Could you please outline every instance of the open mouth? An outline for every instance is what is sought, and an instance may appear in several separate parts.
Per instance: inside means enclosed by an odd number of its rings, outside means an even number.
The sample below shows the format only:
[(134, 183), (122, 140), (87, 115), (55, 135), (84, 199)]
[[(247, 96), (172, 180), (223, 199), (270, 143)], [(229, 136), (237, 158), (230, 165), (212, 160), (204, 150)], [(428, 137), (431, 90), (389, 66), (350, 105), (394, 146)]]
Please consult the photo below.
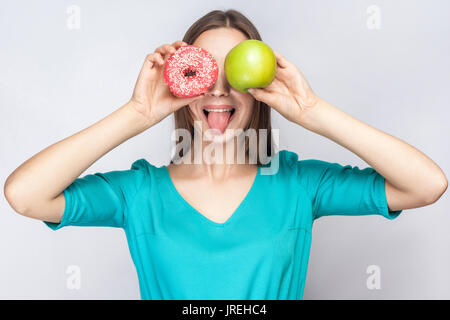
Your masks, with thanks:
[(227, 106), (223, 105), (219, 106), (213, 105), (215, 106), (205, 106), (201, 109), (210, 128), (218, 129), (222, 134), (226, 128), (232, 120), (235, 114), (236, 108), (232, 106)]

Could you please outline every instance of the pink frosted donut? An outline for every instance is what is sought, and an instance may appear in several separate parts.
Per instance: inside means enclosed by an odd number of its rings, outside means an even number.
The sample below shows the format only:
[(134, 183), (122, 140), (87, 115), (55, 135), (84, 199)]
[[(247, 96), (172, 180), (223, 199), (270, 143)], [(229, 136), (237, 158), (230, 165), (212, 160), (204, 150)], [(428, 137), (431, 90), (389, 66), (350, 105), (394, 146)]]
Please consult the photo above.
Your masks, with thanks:
[(207, 51), (199, 47), (191, 45), (187, 45), (181, 47), (166, 60), (164, 70), (164, 79), (170, 90), (175, 96), (182, 97), (193, 97), (208, 91), (213, 85), (217, 79), (218, 75), (218, 67), (216, 62), (212, 55)]

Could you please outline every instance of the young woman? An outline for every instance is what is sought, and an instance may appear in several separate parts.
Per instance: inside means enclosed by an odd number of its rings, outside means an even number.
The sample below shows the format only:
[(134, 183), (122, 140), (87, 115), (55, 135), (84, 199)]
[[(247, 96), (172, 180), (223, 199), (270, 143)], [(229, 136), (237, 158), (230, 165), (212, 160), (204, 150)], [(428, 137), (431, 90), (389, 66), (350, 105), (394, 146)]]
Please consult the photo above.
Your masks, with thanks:
[[(14, 210), (28, 217), (42, 220), (53, 230), (66, 226), (107, 226), (124, 228), (138, 277), (142, 299), (302, 299), (310, 248), (313, 220), (325, 215), (361, 215), (378, 214), (390, 219), (397, 217), (403, 209), (421, 207), (435, 202), (447, 189), (447, 180), (441, 169), (426, 155), (403, 141), (363, 123), (317, 96), (310, 87), (298, 68), (276, 51), (277, 71), (275, 80), (266, 89), (256, 89), (249, 93), (238, 92), (227, 83), (224, 71), (224, 59), (229, 50), (245, 39), (261, 39), (257, 30), (247, 18), (235, 10), (221, 11), (217, 10), (209, 13), (193, 24), (181, 41), (163, 45), (147, 56), (140, 72), (130, 101), (103, 119), (85, 129), (46, 148), (18, 167), (5, 182), (5, 196)], [(129, 170), (90, 174), (78, 179), (80, 174), (106, 153), (174, 113), (176, 128), (206, 134), (207, 130), (216, 127), (215, 141), (201, 140), (202, 148), (214, 143), (226, 149), (229, 138), (217, 123), (225, 121), (226, 129), (270, 129), (270, 107), (290, 121), (336, 142), (357, 155), (372, 167), (362, 169), (314, 159), (300, 160), (294, 152), (283, 150), (271, 155), (273, 160), (268, 163), (252, 163), (246, 150), (246, 163), (207, 162), (201, 157), (198, 163), (174, 162), (167, 166), (156, 167), (143, 159), (136, 160)], [(181, 46), (191, 44), (204, 48), (216, 58), (220, 69), (218, 79), (208, 92), (197, 97), (184, 99), (173, 96), (161, 76), (166, 59)], [(181, 159), (192, 159), (201, 154), (201, 149), (193, 146), (180, 155)], [(262, 174), (262, 169), (272, 166), (276, 156), (277, 164), (274, 174)], [(267, 145), (271, 146), (272, 137), (268, 134)]]

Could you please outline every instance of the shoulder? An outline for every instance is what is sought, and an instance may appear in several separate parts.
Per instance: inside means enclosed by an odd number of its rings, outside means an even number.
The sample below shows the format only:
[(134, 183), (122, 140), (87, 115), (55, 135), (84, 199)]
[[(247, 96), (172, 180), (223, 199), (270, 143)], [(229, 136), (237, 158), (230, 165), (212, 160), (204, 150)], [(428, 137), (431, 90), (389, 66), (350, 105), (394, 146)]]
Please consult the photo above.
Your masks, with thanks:
[(134, 172), (140, 181), (141, 180), (147, 181), (147, 183), (148, 183), (153, 180), (158, 179), (164, 174), (164, 170), (166, 170), (166, 166), (157, 166), (144, 158), (140, 158), (132, 163), (130, 171)]
[(322, 160), (310, 158), (303, 159), (295, 152), (287, 150), (280, 150), (276, 156), (278, 155), (279, 167), (279, 172), (283, 175), (295, 179), (298, 183), (306, 188), (313, 188), (315, 184), (319, 181), (329, 172), (337, 170), (343, 167), (335, 162), (329, 162)]
[(307, 158), (309, 159), (301, 159), (297, 153), (292, 151), (286, 150), (280, 150), (278, 153), (279, 158), (280, 166), (289, 168), (291, 170), (295, 170), (299, 172), (308, 173), (315, 171), (322, 171), (331, 166), (335, 166), (340, 164), (336, 163), (333, 163), (317, 159)]
[(131, 167), (131, 171), (132, 170), (142, 171), (146, 173), (150, 173), (153, 171), (160, 171), (164, 169), (166, 167), (164, 166), (159, 166), (159, 167), (153, 164), (144, 158), (140, 158), (132, 163)]
[(139, 171), (142, 173), (144, 173), (148, 174), (152, 168), (153, 167), (155, 167), (145, 159), (143, 158), (142, 158), (133, 162), (131, 166), (131, 170), (134, 170)]

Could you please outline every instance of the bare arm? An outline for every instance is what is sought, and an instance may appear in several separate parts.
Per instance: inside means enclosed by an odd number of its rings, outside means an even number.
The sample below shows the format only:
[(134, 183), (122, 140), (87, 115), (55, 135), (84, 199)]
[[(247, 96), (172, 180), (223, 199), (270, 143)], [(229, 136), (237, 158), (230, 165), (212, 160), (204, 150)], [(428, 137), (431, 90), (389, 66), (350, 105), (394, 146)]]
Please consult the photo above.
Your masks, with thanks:
[(364, 160), (385, 178), (386, 196), (389, 208), (393, 211), (424, 206), (437, 201), (446, 190), (448, 185), (447, 178), (439, 166), (425, 154), (402, 140), (386, 133), (358, 120), (322, 99), (315, 94), (306, 80), (299, 68), (289, 61), (279, 53), (275, 52), (278, 65), (275, 80), (265, 89), (248, 90), (255, 98), (266, 103), (275, 109), (287, 119), (302, 126), (307, 129), (330, 139), (351, 151)]
[(106, 117), (92, 125), (44, 149), (20, 165), (7, 179), (4, 190), (6, 198), (15, 211), (29, 217), (52, 222), (59, 222), (64, 210), (64, 198), (62, 194), (63, 190), (69, 185), (84, 171), (105, 154), (125, 141), (150, 127), (150, 123), (132, 107), (132, 101), (124, 105)]
[(338, 108), (320, 98), (315, 107), (305, 112), (302, 123), (311, 130), (332, 140), (356, 154), (365, 161), (385, 178), (386, 194), (388, 205), (391, 210), (396, 210), (420, 207), (433, 203), (438, 200), (447, 188), (448, 183), (445, 175), (441, 168), (431, 159), (419, 150), (398, 138), (384, 132), (356, 119)]
[(165, 61), (176, 49), (187, 44), (181, 41), (176, 41), (172, 45), (166, 44), (157, 48), (153, 54), (147, 55), (139, 75), (130, 101), (104, 118), (83, 130), (44, 149), (23, 163), (7, 178), (4, 188), (5, 197), (13, 209), (17, 212), (28, 217), (55, 223), (60, 222), (64, 211), (65, 201), (63, 192), (76, 178), (96, 161), (108, 152), (127, 140), (151, 127), (178, 109), (201, 97), (197, 96), (192, 98), (179, 98), (172, 95), (163, 79), (163, 69)]

